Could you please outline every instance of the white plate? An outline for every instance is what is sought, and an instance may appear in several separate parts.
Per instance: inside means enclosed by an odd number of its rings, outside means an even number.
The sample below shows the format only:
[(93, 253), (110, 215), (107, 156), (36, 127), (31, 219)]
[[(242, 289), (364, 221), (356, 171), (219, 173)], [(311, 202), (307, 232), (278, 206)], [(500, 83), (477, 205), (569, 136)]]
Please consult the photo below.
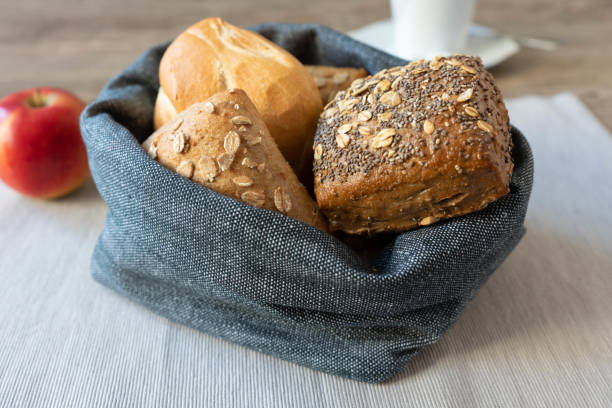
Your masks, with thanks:
[[(462, 53), (481, 57), (484, 65), (488, 68), (495, 66), (518, 52), (520, 48), (519, 44), (510, 36), (499, 34), (492, 29), (478, 25), (471, 25), (468, 31), (468, 38), (466, 46)], [(365, 26), (347, 33), (348, 35), (357, 40), (401, 58), (403, 57), (397, 54), (393, 48), (393, 29), (391, 20), (382, 20)]]

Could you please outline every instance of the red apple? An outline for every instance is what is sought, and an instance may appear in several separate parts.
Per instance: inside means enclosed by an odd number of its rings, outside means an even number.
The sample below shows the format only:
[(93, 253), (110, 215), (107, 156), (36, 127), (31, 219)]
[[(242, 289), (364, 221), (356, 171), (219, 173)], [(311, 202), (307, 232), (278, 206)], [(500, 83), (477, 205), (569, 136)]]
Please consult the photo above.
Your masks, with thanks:
[(68, 92), (58, 89), (46, 87), (26, 90), (9, 95), (0, 101), (0, 178), (8, 185), (26, 196), (45, 199), (58, 197), (69, 193), (81, 185), (89, 176), (86, 150), (80, 134), (79, 117), (85, 105), (80, 99)]

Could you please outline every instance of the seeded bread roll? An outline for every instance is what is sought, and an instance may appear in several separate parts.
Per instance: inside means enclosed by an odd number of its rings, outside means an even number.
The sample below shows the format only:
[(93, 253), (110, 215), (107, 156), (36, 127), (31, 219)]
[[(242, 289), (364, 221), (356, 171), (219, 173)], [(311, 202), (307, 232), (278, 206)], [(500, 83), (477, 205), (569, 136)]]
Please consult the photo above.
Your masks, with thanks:
[(327, 215), (331, 230), (340, 230), (350, 233), (370, 233), (407, 230), (478, 210), (508, 193), (513, 164), (511, 160), (512, 145), (507, 110), (491, 74), (484, 69), (479, 58), (455, 55), (449, 58), (436, 57), (430, 62), (418, 61), (405, 66), (384, 70), (373, 76), (355, 81), (347, 91), (340, 92), (321, 115), (315, 139), (314, 151), (315, 193), (320, 210)]
[(197, 103), (181, 113), (171, 122), (158, 129), (143, 145), (151, 157), (163, 165), (179, 174), (215, 191), (253, 206), (278, 211), (296, 219), (326, 231), (326, 224), (315, 203), (304, 188), (279, 150), (253, 104), (243, 90), (232, 89), (218, 93), (205, 102)]
[(218, 18), (208, 18), (193, 25), (175, 39), (165, 52), (159, 66), (160, 88), (155, 108), (154, 121), (156, 128), (196, 102), (202, 102), (218, 92), (231, 88), (242, 88), (253, 102), (282, 153), (304, 182), (312, 183), (312, 142), (318, 117), (323, 108), (318, 91), (313, 79), (301, 63), (287, 51), (254, 32), (236, 27)]
[(317, 66), (307, 65), (305, 66), (312, 76), (317, 87), (323, 103), (326, 104), (332, 100), (339, 91), (347, 89), (354, 80), (360, 78), (367, 76), (367, 71), (362, 68), (339, 67), (327, 66)]

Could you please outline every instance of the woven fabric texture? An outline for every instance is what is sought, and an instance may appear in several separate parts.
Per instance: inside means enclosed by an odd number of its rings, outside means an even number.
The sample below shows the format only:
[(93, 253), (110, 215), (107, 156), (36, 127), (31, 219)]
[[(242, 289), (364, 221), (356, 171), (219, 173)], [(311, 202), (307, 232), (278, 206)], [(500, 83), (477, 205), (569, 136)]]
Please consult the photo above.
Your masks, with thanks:
[[(519, 242), (533, 179), (533, 162), (530, 149), (522, 134), (513, 128), (515, 169), (509, 194), (481, 211), (391, 237), (376, 257), (366, 257), (332, 236), (276, 212), (254, 208), (214, 192), (169, 171), (147, 156), (140, 144), (152, 131), (152, 113), (158, 86), (157, 68), (167, 44), (150, 48), (135, 63), (110, 81), (80, 119), (95, 184), (109, 207), (106, 223), (92, 256), (92, 274), (96, 280), (175, 321), (216, 336), (316, 369), (366, 382), (382, 382), (397, 374), (412, 356), (426, 346), (435, 342), (455, 321), (483, 283)], [(252, 28), (299, 57), (302, 63), (365, 67), (370, 73), (405, 62), (320, 25), (266, 24)]]

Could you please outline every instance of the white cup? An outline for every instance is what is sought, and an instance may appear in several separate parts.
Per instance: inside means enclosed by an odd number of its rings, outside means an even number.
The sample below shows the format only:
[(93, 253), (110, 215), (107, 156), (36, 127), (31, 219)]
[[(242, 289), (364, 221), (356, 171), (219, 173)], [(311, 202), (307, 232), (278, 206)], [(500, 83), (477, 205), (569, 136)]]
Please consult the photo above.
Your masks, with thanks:
[(395, 53), (401, 57), (412, 60), (422, 58), (428, 59), (436, 55), (449, 55), (463, 50), (467, 39), (467, 32), (472, 19), (476, 0), (390, 0), (393, 25)]

